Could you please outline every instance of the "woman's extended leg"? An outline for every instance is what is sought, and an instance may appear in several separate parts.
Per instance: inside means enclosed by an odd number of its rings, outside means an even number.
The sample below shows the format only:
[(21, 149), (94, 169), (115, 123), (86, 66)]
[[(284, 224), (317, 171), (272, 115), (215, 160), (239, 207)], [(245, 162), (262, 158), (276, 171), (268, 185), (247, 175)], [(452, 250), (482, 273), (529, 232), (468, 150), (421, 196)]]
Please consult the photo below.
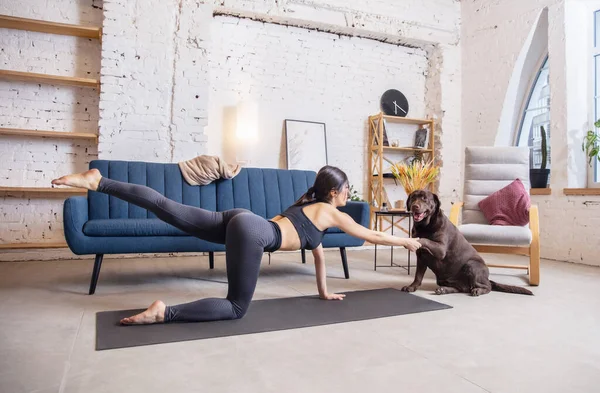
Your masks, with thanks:
[(242, 318), (247, 311), (256, 286), (262, 257), (265, 247), (275, 244), (276, 235), (272, 226), (263, 218), (243, 209), (236, 209), (218, 213), (179, 204), (166, 198), (159, 193), (147, 187), (102, 178), (99, 172), (92, 170), (82, 174), (66, 176), (53, 181), (53, 184), (81, 187), (113, 195), (154, 212), (159, 218), (185, 231), (204, 239), (215, 242), (225, 242), (227, 250), (226, 254), (227, 272), (229, 287), (227, 299), (209, 298), (170, 307), (159, 301), (154, 302), (148, 309), (137, 315), (121, 320), (122, 324), (142, 324), (179, 321), (207, 321)]
[(192, 235), (208, 241), (221, 244), (225, 244), (225, 231), (229, 220), (236, 215), (246, 210), (240, 209), (234, 209), (223, 212), (216, 212), (178, 203), (167, 198), (151, 188), (145, 186), (117, 181), (103, 177), (98, 170), (93, 169), (83, 173), (66, 176), (53, 180), (51, 184), (64, 185), (86, 188), (90, 190), (105, 193), (144, 208), (154, 213), (160, 219)]

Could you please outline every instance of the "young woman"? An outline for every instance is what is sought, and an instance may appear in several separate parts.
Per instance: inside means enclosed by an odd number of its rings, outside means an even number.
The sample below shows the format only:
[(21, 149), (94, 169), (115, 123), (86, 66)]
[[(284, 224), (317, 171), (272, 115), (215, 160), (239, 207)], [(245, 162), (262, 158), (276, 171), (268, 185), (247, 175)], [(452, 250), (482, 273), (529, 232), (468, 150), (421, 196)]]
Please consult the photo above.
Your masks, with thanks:
[(327, 228), (338, 227), (346, 233), (374, 244), (402, 246), (414, 252), (421, 246), (417, 239), (401, 238), (365, 228), (337, 208), (347, 203), (349, 185), (346, 174), (335, 166), (325, 166), (318, 172), (313, 186), (291, 207), (271, 220), (267, 220), (245, 209), (236, 209), (220, 212), (215, 212), (174, 202), (149, 187), (121, 182), (103, 177), (96, 168), (80, 174), (69, 175), (53, 180), (51, 184), (78, 187), (111, 195), (149, 210), (162, 220), (194, 236), (212, 242), (226, 245), (226, 264), (228, 283), (228, 293), (226, 299), (208, 298), (184, 304), (167, 306), (161, 301), (156, 301), (144, 312), (121, 320), (121, 324), (145, 324), (182, 321), (208, 321), (243, 318), (249, 306), (257, 283), (262, 256), (265, 251), (311, 249), (315, 262), (318, 292), (321, 299), (330, 300), (343, 300), (344, 294), (328, 293), (323, 249), (320, 243)]

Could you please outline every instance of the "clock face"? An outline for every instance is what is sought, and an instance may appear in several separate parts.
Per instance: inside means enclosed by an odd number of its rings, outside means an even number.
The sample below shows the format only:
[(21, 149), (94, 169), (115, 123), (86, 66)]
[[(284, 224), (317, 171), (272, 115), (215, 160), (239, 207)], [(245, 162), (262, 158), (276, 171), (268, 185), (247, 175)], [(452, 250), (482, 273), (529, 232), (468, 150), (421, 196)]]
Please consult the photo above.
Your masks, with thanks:
[(388, 90), (382, 95), (380, 105), (381, 103), (381, 111), (386, 115), (405, 117), (407, 116), (409, 108), (408, 102), (405, 96), (399, 91), (394, 89)]

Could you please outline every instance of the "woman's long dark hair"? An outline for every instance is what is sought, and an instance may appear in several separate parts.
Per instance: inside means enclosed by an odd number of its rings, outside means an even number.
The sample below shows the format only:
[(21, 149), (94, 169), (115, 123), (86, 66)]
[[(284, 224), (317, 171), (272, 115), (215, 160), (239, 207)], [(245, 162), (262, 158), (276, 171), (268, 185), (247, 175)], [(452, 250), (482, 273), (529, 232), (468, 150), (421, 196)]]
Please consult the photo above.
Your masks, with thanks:
[(335, 190), (341, 192), (348, 183), (348, 179), (346, 174), (338, 168), (333, 166), (324, 166), (318, 172), (313, 186), (308, 189), (306, 193), (301, 196), (294, 204), (294, 206), (301, 206), (311, 202), (325, 202), (329, 203), (331, 200), (330, 191)]

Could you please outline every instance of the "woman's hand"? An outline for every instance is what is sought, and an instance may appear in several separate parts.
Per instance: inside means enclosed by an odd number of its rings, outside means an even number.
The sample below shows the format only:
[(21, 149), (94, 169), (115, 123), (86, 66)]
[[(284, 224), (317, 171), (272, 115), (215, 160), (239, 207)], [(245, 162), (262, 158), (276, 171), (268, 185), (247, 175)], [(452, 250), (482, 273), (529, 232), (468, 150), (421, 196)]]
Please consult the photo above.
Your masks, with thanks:
[(320, 298), (323, 300), (343, 300), (346, 295), (344, 294), (337, 294), (333, 293), (335, 294), (330, 294), (320, 295)]
[(422, 245), (418, 240), (420, 239), (418, 238), (409, 238), (404, 241), (406, 241), (404, 247), (413, 252), (414, 252), (419, 249)]

